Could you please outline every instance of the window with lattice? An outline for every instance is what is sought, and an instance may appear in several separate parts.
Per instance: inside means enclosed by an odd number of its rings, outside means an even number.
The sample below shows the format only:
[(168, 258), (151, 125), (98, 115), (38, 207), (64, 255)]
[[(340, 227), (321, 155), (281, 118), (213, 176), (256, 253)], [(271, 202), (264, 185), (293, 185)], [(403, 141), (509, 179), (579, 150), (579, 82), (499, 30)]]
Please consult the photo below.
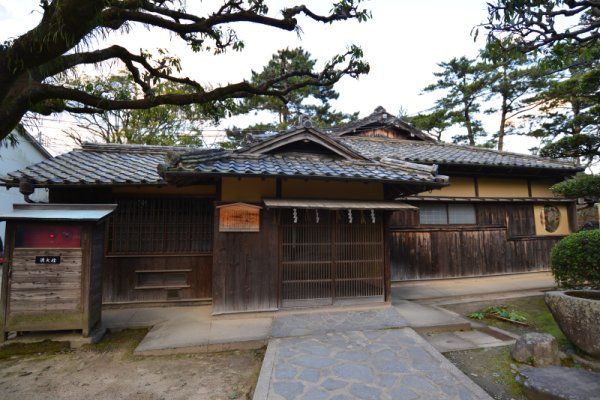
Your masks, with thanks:
[(119, 207), (109, 220), (107, 251), (109, 255), (132, 254), (184, 254), (207, 253), (212, 252), (213, 220), (213, 202), (208, 200), (189, 198), (124, 198), (117, 201)]

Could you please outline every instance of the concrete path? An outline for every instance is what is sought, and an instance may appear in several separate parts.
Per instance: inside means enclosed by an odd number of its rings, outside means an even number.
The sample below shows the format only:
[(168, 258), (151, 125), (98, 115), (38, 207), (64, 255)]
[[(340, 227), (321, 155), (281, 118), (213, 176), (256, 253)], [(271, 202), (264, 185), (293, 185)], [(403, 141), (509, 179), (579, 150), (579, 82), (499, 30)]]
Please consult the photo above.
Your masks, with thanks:
[(392, 304), (402, 318), (406, 320), (408, 326), (420, 332), (441, 332), (467, 330), (471, 329), (469, 321), (453, 312), (433, 306), (420, 304), (412, 301), (393, 299)]
[(348, 399), (437, 399), (492, 399), (410, 328), (392, 329), (342, 332), (283, 339), (272, 339), (269, 343), (254, 396), (254, 400), (305, 399), (339, 400)]
[(407, 321), (402, 317), (397, 308), (388, 306), (375, 309), (323, 311), (305, 313), (301, 313), (277, 315), (274, 317), (271, 336), (276, 338), (281, 337), (303, 336), (308, 335), (317, 335), (327, 333), (361, 330), (385, 329), (405, 327), (408, 326)]
[(264, 317), (215, 318), (211, 316), (211, 309), (209, 306), (179, 307), (136, 309), (108, 310), (103, 312), (103, 325), (110, 329), (153, 327), (135, 350), (135, 354), (151, 355), (181, 353), (208, 352), (238, 349), (260, 348), (266, 345), (271, 332), (272, 317)]
[(408, 281), (393, 283), (392, 290), (392, 298), (399, 300), (414, 300), (422, 303), (435, 304), (444, 304), (444, 299), (451, 299), (452, 303), (460, 302), (460, 297), (466, 297), (465, 301), (472, 301), (472, 296), (480, 299), (491, 298), (507, 298), (524, 295), (532, 295), (552, 288), (556, 285), (550, 272), (538, 272), (532, 273), (475, 278), (417, 281)]

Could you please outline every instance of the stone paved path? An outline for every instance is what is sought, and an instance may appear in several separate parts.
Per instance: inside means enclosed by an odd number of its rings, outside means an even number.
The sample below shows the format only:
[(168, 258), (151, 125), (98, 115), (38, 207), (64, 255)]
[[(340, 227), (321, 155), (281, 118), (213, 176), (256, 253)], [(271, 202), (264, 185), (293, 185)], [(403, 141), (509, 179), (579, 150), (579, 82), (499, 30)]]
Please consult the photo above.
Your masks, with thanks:
[(306, 400), (381, 399), (434, 399), (438, 400), (451, 399), (463, 400), (474, 399), (491, 399), (485, 392), (471, 381), (430, 345), (410, 328), (342, 332), (292, 338), (272, 339), (269, 343), (254, 396), (255, 400), (301, 399)]

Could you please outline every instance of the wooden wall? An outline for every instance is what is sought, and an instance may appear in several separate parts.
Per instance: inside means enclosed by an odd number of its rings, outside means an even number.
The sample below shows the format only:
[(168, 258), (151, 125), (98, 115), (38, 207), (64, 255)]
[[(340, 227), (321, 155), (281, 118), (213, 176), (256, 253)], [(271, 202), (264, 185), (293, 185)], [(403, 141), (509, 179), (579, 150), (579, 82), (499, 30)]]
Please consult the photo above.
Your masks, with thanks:
[(528, 272), (545, 270), (549, 269), (549, 255), (551, 247), (562, 237), (558, 236), (536, 236), (533, 204), (488, 203), (490, 204), (476, 204), (477, 224), (472, 226), (449, 225), (445, 226), (433, 225), (419, 225), (418, 215), (393, 215), (390, 222), (392, 280), (438, 279), (442, 278), (476, 276)]
[[(53, 188), (50, 192), (50, 202), (71, 203), (111, 203), (130, 204), (129, 209), (133, 200), (147, 199), (152, 200), (154, 204), (143, 207), (143, 213), (138, 212), (132, 217), (126, 216), (124, 223), (137, 229), (125, 229), (134, 238), (144, 236), (145, 243), (154, 243), (153, 248), (128, 249), (123, 236), (112, 233), (114, 217), (97, 229), (106, 229), (106, 234), (102, 234), (92, 245), (96, 247), (103, 246), (103, 272), (96, 270), (91, 283), (101, 285), (104, 304), (139, 303), (160, 303), (190, 301), (209, 301), (212, 296), (212, 241), (213, 201), (207, 195), (215, 192), (215, 186), (200, 185), (191, 187), (177, 188), (169, 186), (155, 187), (79, 188), (61, 189)], [(154, 271), (159, 272), (180, 271), (186, 275), (186, 282), (173, 285), (165, 284), (160, 287), (150, 287), (138, 284), (140, 271), (147, 273)], [(160, 210), (156, 209), (160, 199), (178, 201), (178, 205)], [(189, 202), (194, 203), (193, 217), (188, 216), (190, 212)], [(156, 230), (157, 222), (156, 218), (165, 229)], [(206, 227), (202, 223), (205, 216), (209, 222)], [(117, 208), (117, 213), (122, 212), (126, 207)], [(153, 219), (152, 210), (159, 216)], [(189, 232), (190, 224), (194, 228), (193, 232)], [(180, 243), (172, 249), (167, 247)], [(148, 223), (154, 222), (153, 229)], [(103, 278), (98, 281), (99, 273)], [(201, 235), (206, 231), (207, 235)]]
[(276, 212), (261, 210), (260, 232), (219, 232), (218, 213), (215, 213), (214, 244), (213, 259), (213, 314), (232, 312), (263, 311), (278, 309), (278, 229), (276, 219)]
[[(129, 257), (109, 256), (104, 259), (103, 296), (104, 303), (141, 302), (164, 302), (168, 300), (208, 300), (211, 296), (211, 287), (212, 279), (211, 275), (212, 261), (212, 255), (152, 256), (137, 255)], [(137, 271), (168, 271), (185, 270), (188, 278), (187, 287), (167, 289), (163, 288), (137, 288)]]

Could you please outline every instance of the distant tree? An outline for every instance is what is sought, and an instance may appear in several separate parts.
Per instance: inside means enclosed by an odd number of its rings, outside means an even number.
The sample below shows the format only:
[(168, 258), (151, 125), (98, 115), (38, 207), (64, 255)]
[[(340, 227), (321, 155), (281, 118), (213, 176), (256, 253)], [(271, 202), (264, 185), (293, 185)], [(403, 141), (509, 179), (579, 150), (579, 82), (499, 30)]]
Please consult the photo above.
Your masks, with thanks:
[[(283, 131), (295, 125), (300, 115), (304, 115), (310, 117), (314, 125), (319, 128), (329, 128), (340, 125), (346, 124), (358, 118), (358, 113), (348, 114), (333, 110), (330, 101), (338, 98), (339, 94), (332, 85), (327, 86), (308, 86), (283, 95), (273, 96), (254, 96), (246, 98), (237, 109), (236, 113), (248, 113), (264, 111), (270, 112), (274, 118), (273, 122), (256, 124), (243, 128), (232, 128), (226, 133), (231, 146), (239, 146), (247, 135)], [(252, 71), (251, 83), (256, 86), (271, 80), (276, 76), (298, 70), (304, 70), (311, 74), (319, 74), (315, 69), (316, 62), (307, 51), (300, 47), (291, 49), (287, 48), (277, 52), (260, 72)], [(282, 91), (287, 91), (287, 86), (295, 84), (296, 77), (286, 81), (282, 81), (275, 86)]]
[(436, 109), (429, 113), (422, 113), (412, 116), (404, 116), (402, 119), (412, 124), (417, 128), (430, 134), (438, 140), (441, 140), (442, 133), (452, 125), (451, 118), (448, 114), (448, 111), (444, 109)]
[(488, 44), (479, 54), (488, 65), (489, 92), (486, 99), (489, 104), (490, 100), (494, 105), (485, 111), (486, 114), (497, 114), (499, 119), (498, 131), (494, 133), (488, 143), (500, 151), (504, 150), (505, 135), (515, 132), (516, 118), (537, 106), (524, 100), (534, 92), (535, 87), (540, 85), (539, 81), (544, 81), (544, 74), (539, 72), (539, 68), (533, 64), (527, 55), (515, 49), (503, 46), (492, 46)]
[[(201, 125), (208, 120), (215, 121), (224, 116), (233, 106), (233, 101), (228, 101), (202, 105), (194, 104), (181, 106), (163, 105), (148, 109), (118, 109), (89, 114), (74, 114), (76, 128), (71, 127), (63, 130), (75, 143), (80, 144), (84, 141), (88, 140), (106, 143), (162, 145), (203, 145)], [(86, 92), (92, 95), (120, 101), (130, 100), (140, 96), (140, 90), (131, 77), (124, 73), (106, 76), (65, 78), (60, 84)], [(161, 82), (155, 86), (155, 91), (158, 95), (169, 92), (184, 92), (187, 88), (171, 82)]]
[[(581, 48), (586, 48), (595, 46), (600, 38), (600, 5), (597, 0), (495, 0), (488, 3), (488, 21), (480, 25), (488, 32), (488, 42), (493, 46), (507, 43), (507, 38), (511, 46), (525, 53), (537, 51), (542, 52), (551, 52), (556, 45), (573, 44)], [(476, 28), (475, 35), (479, 34)]]
[[(269, 0), (223, 0), (212, 9), (198, 1), (204, 8), (199, 16), (188, 11), (185, 0), (41, 0), (38, 25), (24, 34), (0, 44), (0, 140), (6, 137), (26, 114), (47, 115), (60, 113), (83, 114), (99, 114), (105, 111), (125, 109), (148, 109), (163, 105), (182, 106), (192, 104), (208, 105), (233, 99), (242, 99), (252, 96), (285, 96), (296, 90), (311, 86), (330, 86), (345, 76), (357, 77), (369, 70), (359, 48), (354, 45), (334, 57), (317, 73), (303, 69), (292, 70), (255, 84), (243, 80), (220, 86), (201, 83), (181, 75), (181, 65), (178, 59), (163, 51), (154, 56), (148, 51), (132, 52), (120, 45), (105, 45), (105, 41), (98, 39), (118, 36), (119, 41), (131, 40), (127, 36), (135, 26), (143, 26), (151, 30), (162, 30), (171, 33), (173, 40), (180, 39), (191, 51), (222, 53), (229, 50), (242, 51), (245, 43), (236, 34), (235, 27), (244, 24), (273, 28), (277, 30), (301, 32), (300, 21), (302, 17), (320, 23), (330, 23), (347, 20), (366, 21), (371, 14), (361, 6), (362, 0), (337, 0), (329, 6), (330, 11), (322, 14), (301, 4), (284, 7), (276, 14), (269, 11)], [(78, 88), (58, 84), (60, 75), (77, 72), (79, 66), (103, 65), (115, 62), (124, 67), (142, 95), (120, 101), (116, 96), (100, 96)], [(184, 86), (188, 90), (159, 92), (156, 86), (162, 82), (169, 82)]]
[(424, 92), (445, 91), (445, 96), (436, 101), (434, 111), (426, 117), (424, 122), (432, 122), (437, 130), (446, 126), (458, 125), (466, 130), (466, 135), (456, 135), (452, 138), (454, 143), (466, 143), (475, 146), (478, 138), (486, 135), (480, 120), (476, 116), (480, 109), (490, 82), (489, 67), (477, 60), (461, 57), (454, 58), (447, 62), (438, 63), (442, 71), (433, 73), (438, 78), (437, 82), (424, 88)]
[(600, 5), (599, 1), (555, 0), (541, 1), (533, 0), (497, 0), (488, 4), (489, 17), (487, 22), (481, 25), (488, 31), (488, 46), (494, 51), (512, 50), (537, 56), (538, 73), (548, 78), (536, 87), (536, 93), (526, 101), (538, 108), (528, 117), (534, 126), (530, 134), (541, 139), (543, 146), (539, 154), (551, 157), (571, 157), (583, 160), (588, 166), (600, 157), (600, 37)]
[[(572, 47), (558, 58), (556, 49), (541, 62), (545, 69), (554, 69), (549, 78), (528, 101), (537, 105), (540, 112), (527, 116), (537, 127), (530, 133), (542, 140), (543, 147), (540, 151), (541, 155), (556, 158), (572, 158), (580, 160), (586, 165), (590, 165), (600, 158), (600, 44), (584, 51)], [(571, 65), (568, 69), (555, 68), (564, 63)]]

